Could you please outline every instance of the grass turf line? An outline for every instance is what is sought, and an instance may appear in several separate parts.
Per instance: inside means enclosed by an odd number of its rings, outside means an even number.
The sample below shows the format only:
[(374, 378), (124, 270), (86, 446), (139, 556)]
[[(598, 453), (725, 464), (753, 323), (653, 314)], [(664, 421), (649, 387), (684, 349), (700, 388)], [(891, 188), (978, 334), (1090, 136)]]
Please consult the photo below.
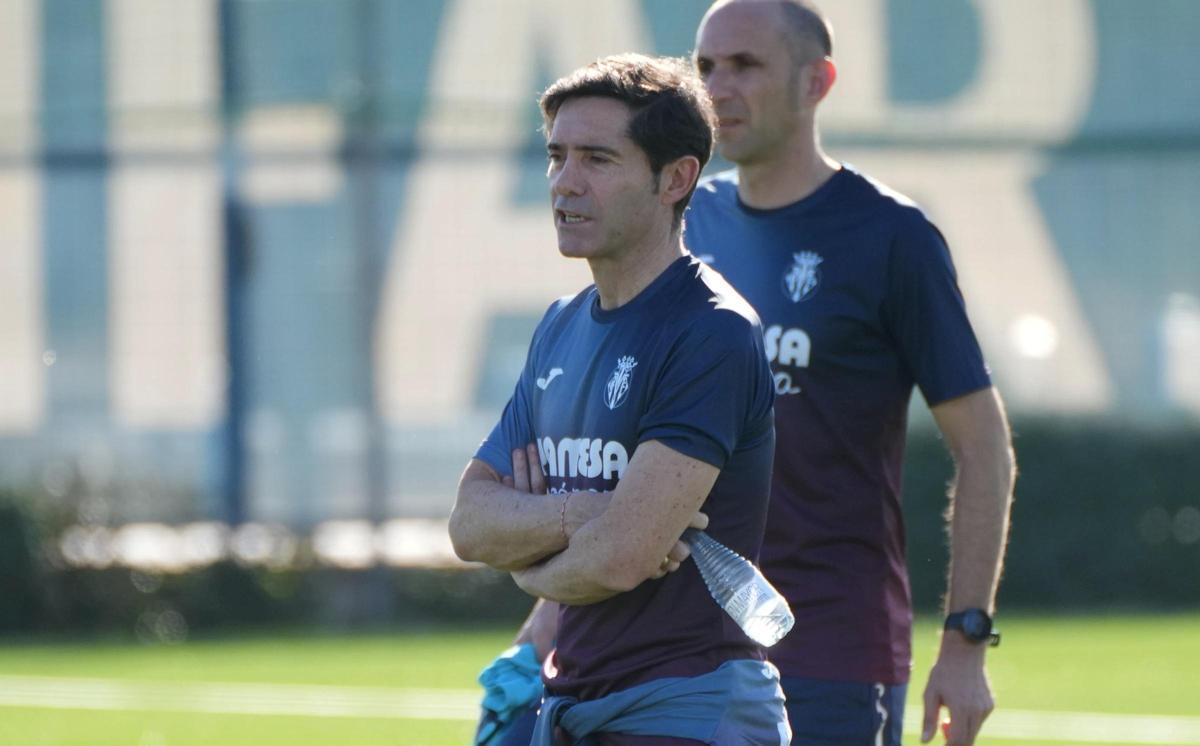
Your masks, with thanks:
[[(144, 647), (119, 643), (9, 644), (0, 646), (0, 674), (186, 682), (221, 681), (433, 689), (470, 689), (478, 670), (511, 640), (512, 629), (462, 630), (339, 637), (286, 634), (237, 639), (193, 641), (180, 646)], [(1194, 699), (1188, 683), (1200, 665), (1200, 614), (1047, 617), (1003, 616), (997, 621), (1005, 636), (1003, 646), (989, 653), (989, 669), (1000, 708), (1166, 715), (1195, 715)], [(197, 744), (295, 744), (341, 742), (435, 746), (467, 743), (472, 728), (469, 722), (370, 720), (152, 712), (110, 712), (8, 708), (0, 708), (0, 744), (186, 746)], [(936, 624), (927, 619), (918, 625), (914, 641), (915, 665), (908, 704), (918, 706), (927, 668), (936, 650)], [(1023, 741), (984, 738), (979, 746), (1019, 746)]]

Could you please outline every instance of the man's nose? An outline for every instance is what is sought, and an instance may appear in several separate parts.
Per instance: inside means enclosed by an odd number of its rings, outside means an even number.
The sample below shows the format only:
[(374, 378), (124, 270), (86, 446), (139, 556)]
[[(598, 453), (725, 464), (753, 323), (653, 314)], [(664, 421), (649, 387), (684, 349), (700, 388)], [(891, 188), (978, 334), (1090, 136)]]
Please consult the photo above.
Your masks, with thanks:
[(551, 189), (554, 194), (573, 196), (586, 192), (586, 182), (580, 171), (577, 159), (568, 157), (564, 159), (560, 167), (551, 173)]
[(704, 84), (712, 101), (716, 103), (727, 100), (733, 95), (733, 87), (730, 75), (724, 71), (713, 70), (704, 78)]

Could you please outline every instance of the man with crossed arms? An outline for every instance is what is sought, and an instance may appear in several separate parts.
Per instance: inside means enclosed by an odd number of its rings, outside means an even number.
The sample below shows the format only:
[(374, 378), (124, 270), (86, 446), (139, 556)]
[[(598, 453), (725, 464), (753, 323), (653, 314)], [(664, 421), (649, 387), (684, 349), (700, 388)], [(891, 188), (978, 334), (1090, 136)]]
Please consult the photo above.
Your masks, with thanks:
[(538, 613), (557, 617), (556, 647), (542, 670), (547, 692), (533, 734), (535, 744), (570, 743), (595, 735), (600, 746), (680, 746), (700, 744), (786, 744), (790, 737), (777, 673), (754, 644), (710, 597), (694, 563), (680, 564), (687, 552), (677, 541), (688, 525), (705, 526), (713, 537), (745, 556), (757, 557), (765, 521), (774, 441), (772, 381), (756, 314), (720, 276), (686, 252), (680, 239), (681, 216), (712, 146), (712, 111), (700, 82), (682, 62), (627, 55), (600, 60), (554, 83), (543, 95), (551, 194), (560, 253), (587, 259), (596, 284), (552, 304), (534, 334), (524, 370), (503, 416), (464, 471), (450, 523), (451, 538), (458, 556), (510, 571), (521, 589), (546, 601)]

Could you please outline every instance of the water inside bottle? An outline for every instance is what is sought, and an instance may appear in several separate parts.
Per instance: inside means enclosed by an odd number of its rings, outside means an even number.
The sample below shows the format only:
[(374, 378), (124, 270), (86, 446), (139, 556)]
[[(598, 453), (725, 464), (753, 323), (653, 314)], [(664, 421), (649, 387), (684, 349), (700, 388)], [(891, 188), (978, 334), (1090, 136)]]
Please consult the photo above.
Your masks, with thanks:
[(690, 529), (683, 536), (692, 546), (694, 558), (711, 595), (749, 637), (759, 644), (768, 647), (778, 642), (793, 626), (794, 618), (786, 601), (753, 566), (750, 562), (702, 532)]
[(774, 645), (790, 630), (794, 623), (794, 618), (785, 600), (780, 596), (758, 582), (751, 582), (741, 587), (725, 605), (726, 610), (749, 637), (759, 644), (768, 647)]
[(777, 597), (766, 600), (741, 626), (743, 630), (752, 640), (765, 647), (773, 646), (787, 634), (794, 624), (794, 618), (786, 604), (782, 599)]

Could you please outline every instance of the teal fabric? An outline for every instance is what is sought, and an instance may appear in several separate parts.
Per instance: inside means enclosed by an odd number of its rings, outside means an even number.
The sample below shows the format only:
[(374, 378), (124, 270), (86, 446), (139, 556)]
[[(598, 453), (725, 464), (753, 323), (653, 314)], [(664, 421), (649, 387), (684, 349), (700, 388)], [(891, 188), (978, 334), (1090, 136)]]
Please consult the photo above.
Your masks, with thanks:
[(582, 702), (569, 697), (547, 697), (543, 702), (531, 746), (553, 746), (555, 726), (563, 728), (580, 744), (587, 744), (594, 733), (606, 732), (694, 739), (710, 744), (746, 743), (788, 745), (790, 735), (778, 673), (772, 664), (751, 660), (728, 661), (709, 674), (690, 678), (665, 678), (652, 681), (593, 700)]
[(475, 738), (475, 746), (496, 746), (516, 717), (542, 696), (543, 686), (540, 676), (540, 666), (532, 644), (522, 644), (511, 647), (502, 653), (486, 668), (479, 674), (478, 681), (486, 691), (482, 703), (484, 714)]

